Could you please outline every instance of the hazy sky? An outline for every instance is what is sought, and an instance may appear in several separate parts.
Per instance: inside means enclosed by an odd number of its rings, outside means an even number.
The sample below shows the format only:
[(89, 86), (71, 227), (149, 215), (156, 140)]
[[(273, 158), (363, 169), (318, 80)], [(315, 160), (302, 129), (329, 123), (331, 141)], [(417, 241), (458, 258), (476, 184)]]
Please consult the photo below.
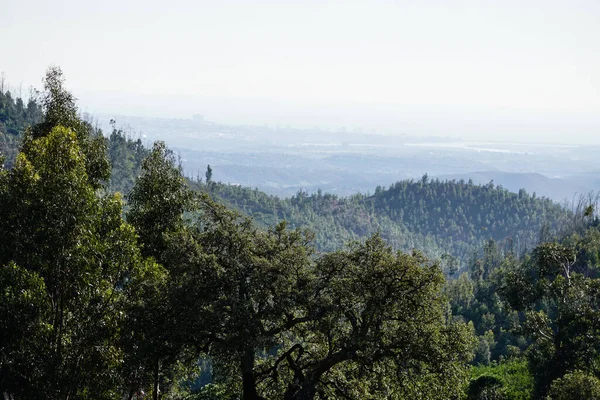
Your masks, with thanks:
[[(383, 119), (393, 120), (399, 114), (410, 115), (413, 109), (422, 120), (430, 118), (443, 122), (456, 113), (464, 123), (479, 123), (481, 109), (490, 114), (490, 121), (508, 115), (539, 121), (561, 115), (566, 124), (587, 124), (586, 136), (600, 131), (600, 0), (391, 1), (261, 0), (250, 1), (146, 0), (65, 0), (0, 0), (0, 68), (12, 85), (40, 85), (40, 79), (49, 64), (62, 66), (70, 89), (82, 100), (82, 107), (92, 111), (183, 116), (194, 111), (224, 122), (303, 123), (316, 126), (326, 117), (328, 124), (375, 126)], [(402, 118), (396, 118), (388, 127), (411, 131)]]

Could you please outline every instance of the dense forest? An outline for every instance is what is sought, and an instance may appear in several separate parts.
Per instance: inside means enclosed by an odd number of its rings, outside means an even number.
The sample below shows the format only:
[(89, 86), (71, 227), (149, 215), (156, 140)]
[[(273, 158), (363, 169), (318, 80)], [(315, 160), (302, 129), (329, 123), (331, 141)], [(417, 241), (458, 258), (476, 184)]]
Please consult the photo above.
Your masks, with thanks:
[(523, 191), (516, 194), (490, 184), (434, 180), (402, 181), (369, 194), (342, 198), (318, 192), (281, 199), (250, 189), (213, 182), (210, 166), (204, 178), (185, 179), (175, 154), (160, 142), (149, 148), (116, 128), (107, 136), (80, 117), (74, 97), (65, 89), (61, 70), (52, 67), (45, 76), (45, 90), (24, 109), (23, 102), (3, 92), (0, 105), (1, 157), (0, 194), (0, 392), (9, 399), (549, 399), (600, 399), (600, 225), (592, 196), (571, 211)]
[(11, 165), (15, 158), (22, 135), (25, 129), (35, 124), (41, 120), (42, 112), (40, 105), (36, 100), (34, 91), (26, 105), (21, 97), (14, 98), (10, 91), (4, 91), (4, 80), (3, 78), (0, 93), (0, 152), (4, 155), (7, 166)]
[(287, 200), (271, 196), (257, 190), (212, 182), (208, 184), (195, 180), (191, 186), (207, 191), (230, 206), (246, 214), (252, 215), (257, 222), (266, 226), (273, 224), (282, 219), (286, 220), (294, 227), (308, 227), (316, 233), (316, 242), (320, 251), (332, 251), (341, 247), (350, 240), (357, 240), (379, 232), (386, 241), (395, 248), (406, 250), (418, 249), (433, 257), (440, 257), (447, 254), (459, 259), (461, 268), (465, 266), (473, 255), (481, 251), (485, 240), (491, 239), (511, 248), (520, 255), (533, 247), (540, 238), (540, 234), (553, 235), (573, 218), (571, 212), (547, 199), (530, 195), (523, 189), (517, 195), (490, 183), (486, 185), (475, 185), (470, 182), (429, 180), (425, 175), (420, 181), (407, 180), (395, 183), (387, 189), (378, 187), (373, 195), (359, 194), (345, 198), (319, 192), (312, 194), (301, 192)]

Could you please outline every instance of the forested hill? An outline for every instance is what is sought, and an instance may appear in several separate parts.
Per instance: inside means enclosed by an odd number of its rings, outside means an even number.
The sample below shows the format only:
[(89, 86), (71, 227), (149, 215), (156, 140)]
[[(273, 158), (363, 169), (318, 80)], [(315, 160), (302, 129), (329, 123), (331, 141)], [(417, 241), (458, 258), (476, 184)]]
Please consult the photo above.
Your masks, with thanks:
[(539, 240), (541, 234), (552, 235), (562, 219), (569, 217), (569, 212), (549, 199), (536, 197), (523, 190), (516, 194), (492, 184), (476, 185), (471, 182), (430, 180), (425, 176), (419, 181), (408, 180), (397, 182), (386, 189), (378, 187), (373, 195), (359, 194), (347, 198), (319, 192), (315, 194), (300, 192), (290, 198), (283, 199), (247, 188), (212, 182), (208, 184), (195, 182), (197, 188), (207, 190), (231, 206), (251, 215), (261, 224), (270, 225), (284, 218), (294, 227), (305, 227), (315, 231), (318, 249), (330, 251), (340, 247), (349, 240), (363, 238), (379, 231), (392, 246), (402, 249), (418, 248), (431, 256), (439, 257), (447, 253), (465, 262), (476, 252), (480, 250), (484, 241), (492, 239), (520, 253), (534, 246)]
[(410, 226), (413, 231), (423, 234), (434, 234), (441, 239), (459, 242), (469, 242), (476, 238), (500, 240), (511, 238), (517, 248), (530, 245), (530, 241), (536, 239), (544, 224), (555, 224), (565, 216), (565, 210), (546, 198), (538, 198), (522, 189), (516, 194), (490, 183), (483, 185), (476, 185), (469, 181), (443, 181), (437, 180), (429, 181), (426, 175), (419, 181), (404, 181), (395, 183), (386, 190), (378, 188), (373, 196), (364, 198), (368, 205), (379, 213), (387, 216), (396, 222)]
[(22, 98), (14, 98), (11, 92), (0, 90), (0, 152), (6, 156), (6, 164), (10, 165), (16, 154), (22, 134), (27, 127), (31, 126), (40, 121), (42, 115), (42, 111), (40, 105), (33, 96), (29, 101), (26, 106)]

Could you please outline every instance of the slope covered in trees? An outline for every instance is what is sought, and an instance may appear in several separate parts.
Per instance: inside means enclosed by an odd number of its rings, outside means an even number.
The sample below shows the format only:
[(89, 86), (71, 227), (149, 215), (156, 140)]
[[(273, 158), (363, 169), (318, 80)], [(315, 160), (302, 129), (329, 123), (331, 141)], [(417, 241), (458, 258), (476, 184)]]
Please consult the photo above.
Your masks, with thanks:
[(531, 252), (520, 258), (510, 251), (499, 249), (494, 242), (488, 242), (481, 257), (477, 259), (470, 271), (463, 273), (458, 279), (448, 282), (445, 289), (454, 317), (473, 323), (478, 338), (473, 362), (479, 366), (472, 370), (473, 377), (468, 392), (473, 399), (493, 398), (522, 399), (569, 399), (594, 398), (599, 388), (597, 361), (600, 342), (598, 323), (599, 312), (600, 222), (591, 205), (583, 209), (575, 224), (571, 224), (568, 232), (556, 237), (548, 237)]
[[(148, 149), (116, 130), (107, 138), (79, 118), (73, 97), (64, 89), (60, 70), (48, 70), (40, 120), (25, 131), (14, 165), (0, 171), (0, 394), (11, 399), (268, 399), (299, 400), (322, 399), (594, 399), (600, 392), (600, 222), (593, 199), (572, 214), (526, 193), (512, 194), (491, 185), (421, 180), (400, 182), (371, 196), (359, 195), (348, 198), (302, 194), (283, 200), (247, 189), (207, 181), (191, 185), (183, 176), (174, 154), (161, 142)], [(447, 280), (438, 262), (419, 251), (401, 252), (390, 247), (391, 233), (406, 235), (415, 247), (429, 239), (439, 249), (475, 249), (456, 278)], [(317, 251), (314, 240), (326, 223), (338, 233), (327, 233), (335, 250)], [(531, 231), (531, 252), (506, 238)], [(255, 221), (213, 199), (221, 198), (247, 213), (259, 213)], [(289, 227), (280, 217), (312, 226), (314, 231)], [(441, 265), (457, 267), (450, 255), (444, 255)], [(338, 246), (339, 236), (362, 238)], [(126, 191), (127, 209), (121, 195), (112, 191)], [(381, 220), (398, 231), (385, 231)], [(414, 225), (413, 234), (403, 224)]]
[(265, 225), (273, 224), (280, 219), (286, 219), (293, 227), (306, 227), (316, 232), (316, 242), (319, 250), (330, 251), (338, 248), (348, 241), (366, 237), (378, 231), (386, 241), (396, 248), (407, 250), (417, 248), (431, 256), (440, 258), (446, 254), (456, 258), (464, 269), (474, 254), (480, 252), (484, 242), (490, 239), (512, 248), (515, 253), (520, 254), (534, 246), (544, 232), (551, 234), (561, 227), (562, 222), (571, 218), (571, 213), (548, 199), (530, 195), (523, 189), (517, 195), (495, 185), (476, 185), (471, 182), (428, 180), (426, 176), (418, 181), (403, 181), (395, 183), (387, 189), (378, 187), (373, 195), (359, 194), (344, 198), (318, 192), (311, 195), (301, 192), (287, 200), (265, 194), (257, 190), (216, 183), (197, 185), (237, 209), (254, 217), (256, 221)]
[(23, 133), (27, 127), (31, 126), (40, 121), (42, 112), (40, 106), (35, 97), (31, 97), (25, 106), (25, 104), (22, 98), (14, 98), (10, 91), (4, 92), (4, 86), (0, 92), (0, 153), (6, 156), (5, 163), (11, 166), (17, 153), (18, 146), (22, 138)]

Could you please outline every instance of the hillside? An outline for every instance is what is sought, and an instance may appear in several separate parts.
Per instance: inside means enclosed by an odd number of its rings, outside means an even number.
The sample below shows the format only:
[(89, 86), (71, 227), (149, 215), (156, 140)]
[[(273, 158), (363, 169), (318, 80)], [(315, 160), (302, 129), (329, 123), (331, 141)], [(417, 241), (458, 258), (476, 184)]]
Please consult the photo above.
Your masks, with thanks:
[(340, 248), (349, 240), (361, 239), (378, 232), (395, 248), (407, 250), (416, 248), (435, 258), (449, 253), (466, 264), (475, 252), (479, 251), (484, 241), (491, 239), (511, 248), (519, 254), (537, 244), (542, 227), (547, 227), (551, 233), (563, 218), (568, 217), (568, 212), (547, 198), (539, 198), (522, 190), (517, 194), (492, 184), (478, 185), (471, 182), (430, 180), (425, 176), (419, 181), (407, 180), (398, 182), (387, 188), (378, 187), (373, 195), (358, 194), (350, 197), (340, 197), (319, 192), (310, 195), (301, 191), (292, 197), (283, 199), (243, 187), (218, 183), (192, 183), (196, 189), (206, 190), (230, 206), (254, 217), (255, 221), (263, 225), (271, 225), (282, 219), (286, 220), (294, 227), (304, 227), (315, 231), (317, 248), (322, 251), (330, 251)]
[(14, 98), (10, 91), (4, 92), (0, 91), (0, 154), (6, 155), (6, 164), (11, 165), (16, 153), (22, 134), (27, 127), (31, 126), (39, 121), (42, 115), (41, 107), (35, 98), (31, 98), (26, 106), (22, 98)]

